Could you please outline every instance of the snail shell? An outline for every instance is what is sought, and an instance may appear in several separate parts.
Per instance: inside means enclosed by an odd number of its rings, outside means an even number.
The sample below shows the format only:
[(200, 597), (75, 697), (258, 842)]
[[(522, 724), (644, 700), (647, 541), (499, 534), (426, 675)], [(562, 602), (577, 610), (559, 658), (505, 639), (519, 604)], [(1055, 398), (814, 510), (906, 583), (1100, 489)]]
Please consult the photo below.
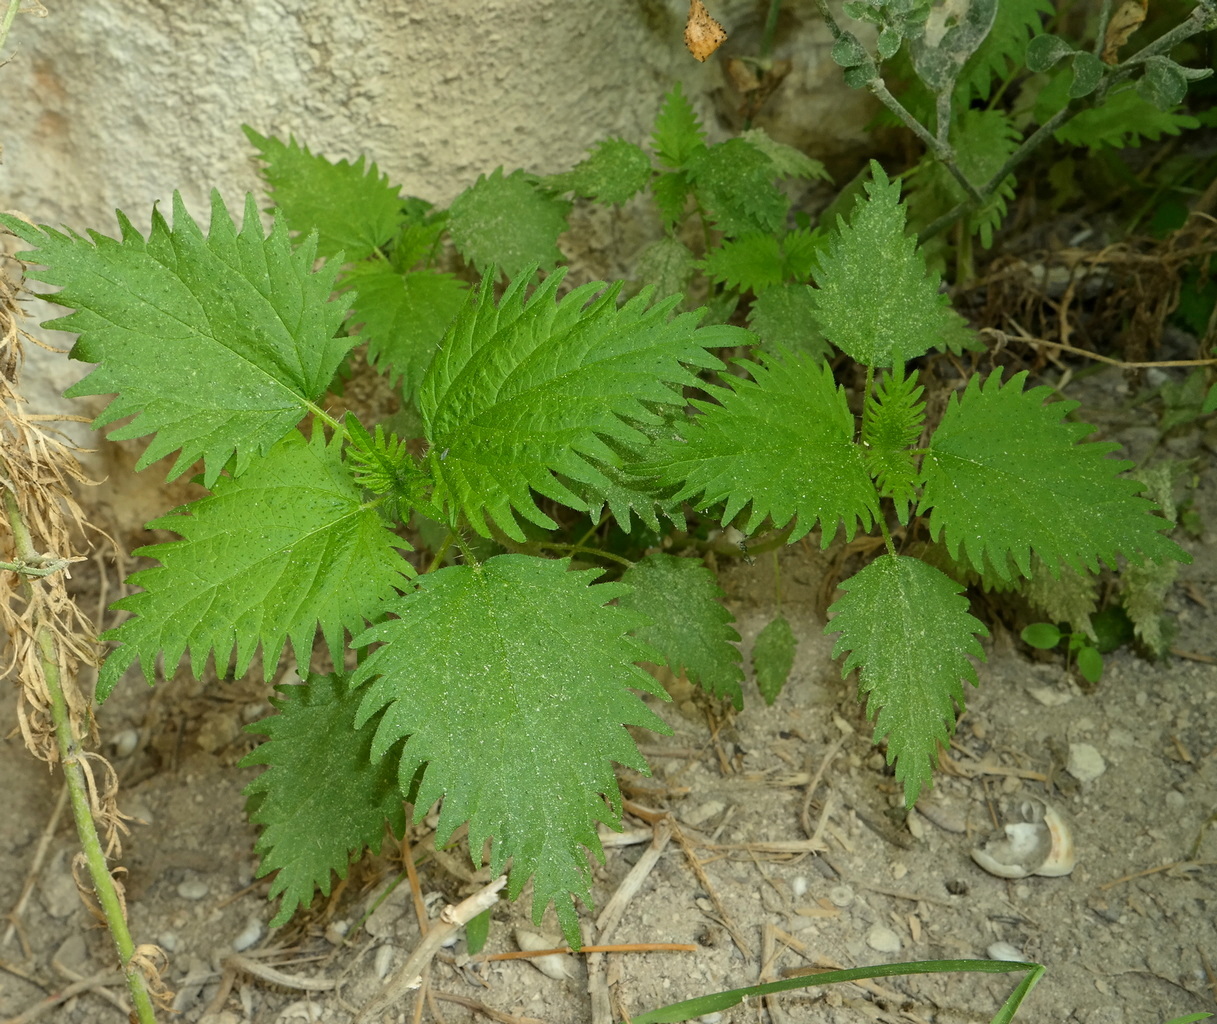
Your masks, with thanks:
[(1076, 854), (1070, 825), (1057, 809), (1039, 800), (1025, 800), (1018, 807), (1016, 820), (1007, 823), (1002, 831), (971, 851), (972, 858), (982, 868), (995, 876), (1012, 879), (1023, 878), (1033, 875), (1059, 877), (1070, 874), (1076, 863)]

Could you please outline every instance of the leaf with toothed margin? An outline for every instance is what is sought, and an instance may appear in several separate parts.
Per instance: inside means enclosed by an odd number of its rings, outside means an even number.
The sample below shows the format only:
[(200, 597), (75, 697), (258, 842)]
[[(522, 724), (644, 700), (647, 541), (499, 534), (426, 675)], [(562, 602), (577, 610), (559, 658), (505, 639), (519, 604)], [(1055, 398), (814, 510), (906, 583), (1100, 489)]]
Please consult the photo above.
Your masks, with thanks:
[(337, 262), (314, 273), (315, 244), (308, 240), (293, 251), (286, 228), (280, 224), (265, 236), (255, 201), (248, 195), (241, 229), (235, 227), (218, 192), (212, 192), (210, 230), (206, 237), (174, 193), (172, 228), (155, 209), (146, 241), (121, 212), (119, 241), (90, 231), (91, 242), (74, 233), (34, 227), (13, 217), (0, 216), (0, 222), (34, 247), (21, 258), (47, 267), (37, 276), (62, 290), (42, 297), (75, 311), (43, 326), (80, 333), (70, 357), (100, 365), (66, 392), (67, 397), (116, 394), (94, 424), (95, 428), (132, 415), (135, 419), (110, 433), (112, 440), (155, 435), (136, 465), (138, 470), (175, 451), (180, 452), (168, 476), (172, 480), (203, 458), (205, 484), (210, 488), (232, 457), (235, 476), (294, 428), (325, 391), (355, 339), (334, 336), (346, 313), (343, 304), (332, 302)]

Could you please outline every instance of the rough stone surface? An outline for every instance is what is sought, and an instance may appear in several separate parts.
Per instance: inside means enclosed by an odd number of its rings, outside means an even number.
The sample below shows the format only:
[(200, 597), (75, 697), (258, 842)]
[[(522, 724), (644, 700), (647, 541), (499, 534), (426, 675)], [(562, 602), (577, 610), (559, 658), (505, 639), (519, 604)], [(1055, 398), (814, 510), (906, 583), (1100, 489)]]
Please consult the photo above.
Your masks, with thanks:
[(1093, 745), (1085, 743), (1072, 743), (1069, 748), (1067, 771), (1077, 780), (1084, 783), (1093, 781), (1102, 775), (1106, 770), (1106, 764), (1101, 754)]

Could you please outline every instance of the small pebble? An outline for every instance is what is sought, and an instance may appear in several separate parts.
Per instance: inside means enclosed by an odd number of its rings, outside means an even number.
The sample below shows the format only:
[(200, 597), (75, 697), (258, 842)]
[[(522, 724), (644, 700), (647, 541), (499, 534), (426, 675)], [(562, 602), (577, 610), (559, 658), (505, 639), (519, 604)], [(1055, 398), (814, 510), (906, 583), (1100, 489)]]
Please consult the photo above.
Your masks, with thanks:
[(895, 880), (901, 880), (907, 875), (908, 869), (905, 864), (898, 862), (892, 866), (892, 875)]
[(1026, 959), (1020, 950), (1008, 942), (998, 941), (988, 946), (986, 951), (989, 959), (1011, 962), (1022, 962)]
[(163, 948), (166, 952), (171, 953), (176, 952), (179, 946), (180, 940), (178, 935), (175, 932), (167, 931), (160, 934), (157, 938), (157, 944)]
[(72, 970), (80, 972), (88, 961), (88, 954), (83, 934), (78, 932), (73, 934), (61, 944), (53, 959), (56, 963), (60, 963)]
[(724, 1019), (723, 1013), (718, 1011), (703, 1015), (696, 1019), (702, 1024), (720, 1024)]
[(233, 940), (233, 949), (237, 952), (242, 952), (250, 948), (260, 940), (263, 934), (263, 926), (260, 920), (252, 917), (243, 931)]
[(923, 839), (925, 835), (925, 828), (923, 820), (917, 813), (915, 809), (910, 809), (906, 817), (906, 823), (909, 833), (916, 839)]
[(340, 946), (344, 941), (350, 924), (344, 920), (338, 920), (330, 923), (327, 927), (325, 933), (325, 938), (331, 945)]
[(74, 880), (68, 870), (45, 872), (40, 886), (43, 901), (49, 915), (57, 919), (65, 919), (81, 908), (81, 903)]
[(1068, 703), (1073, 699), (1071, 693), (1044, 686), (1046, 687), (1028, 688), (1027, 692), (1038, 702), (1046, 707), (1056, 707)]
[[(549, 955), (530, 958), (528, 962), (544, 975), (556, 980), (563, 980), (569, 976), (567, 955), (563, 954), (551, 954)], [(554, 936), (543, 936), (517, 927), (515, 931), (516, 943), (522, 951), (533, 951), (560, 947), (564, 944)]]
[(1068, 773), (1080, 782), (1085, 783), (1093, 781), (1102, 775), (1106, 770), (1106, 764), (1100, 753), (1093, 745), (1085, 743), (1071, 743), (1069, 749), (1067, 768)]
[(799, 899), (803, 897), (808, 890), (808, 881), (805, 876), (799, 875), (792, 880), (792, 892), (795, 899)]
[(188, 879), (177, 886), (177, 893), (182, 899), (196, 901), (203, 899), (209, 894), (209, 887), (204, 881), (197, 879)]
[(1186, 799), (1182, 793), (1177, 790), (1171, 790), (1166, 793), (1165, 801), (1168, 807), (1172, 810), (1177, 811), (1182, 809), (1185, 805)]
[(841, 908), (847, 907), (854, 901), (854, 892), (848, 885), (838, 885), (829, 890), (828, 897), (831, 903), (835, 906)]
[(945, 831), (957, 834), (964, 834), (967, 830), (967, 824), (963, 813), (952, 807), (932, 801), (928, 801), (924, 803), (918, 803), (916, 809), (919, 814), (937, 827)]
[(868, 932), (866, 936), (866, 942), (873, 949), (879, 952), (892, 954), (900, 952), (901, 947), (901, 940), (895, 931), (883, 925), (875, 924)]
[(724, 802), (717, 800), (710, 800), (682, 814), (681, 818), (683, 822), (695, 827), (702, 825), (722, 812), (726, 806)]
[(377, 977), (383, 980), (387, 977), (392, 967), (394, 955), (394, 947), (389, 944), (383, 944), (377, 948), (374, 960), (374, 969)]
[(140, 738), (138, 730), (133, 729), (127, 729), (118, 733), (115, 739), (115, 754), (118, 759), (124, 759), (132, 755), (138, 747)]

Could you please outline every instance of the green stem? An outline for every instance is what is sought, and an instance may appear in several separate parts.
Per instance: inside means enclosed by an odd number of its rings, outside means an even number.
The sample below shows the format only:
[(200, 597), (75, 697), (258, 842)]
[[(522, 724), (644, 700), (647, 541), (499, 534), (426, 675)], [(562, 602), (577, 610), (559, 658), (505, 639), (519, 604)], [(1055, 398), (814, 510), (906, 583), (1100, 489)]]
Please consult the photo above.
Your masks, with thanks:
[(53, 574), (71, 564), (71, 559), (49, 559), (38, 556), (32, 564), (19, 559), (15, 562), (8, 562), (0, 561), (0, 570), (8, 570), (28, 578), (43, 578)]
[(618, 563), (628, 569), (635, 564), (630, 560), (612, 553), (595, 548), (586, 547), (581, 544), (572, 544), (553, 542), (540, 542), (535, 546), (540, 549), (564, 552), (571, 554), (586, 554)]
[(609, 517), (610, 512), (606, 509), (602, 514), (599, 520), (588, 529), (585, 533), (575, 544), (581, 548), (596, 533)]
[(346, 428), (344, 424), (330, 415), (317, 405), (311, 402), (306, 401), (305, 406), (313, 415), (318, 417), (328, 424), (335, 433), (346, 437)]
[[(1066, 122), (1084, 110), (1099, 107), (1112, 88), (1131, 77), (1133, 68), (1150, 57), (1165, 53), (1191, 36), (1211, 28), (1199, 4), (1186, 20), (1121, 63), (1091, 96), (1073, 100), (1042, 125), (1020, 145), (990, 181), (978, 189), (972, 189), (968, 198), (937, 219), (919, 233), (917, 243), (922, 244), (952, 225), (975, 205), (981, 205), (992, 195), (1005, 179)], [(972, 192), (977, 193), (979, 198), (973, 197)]]
[(453, 542), (457, 540), (457, 533), (450, 529), (448, 534), (441, 545), (427, 569), (425, 574), (430, 574), (436, 571), (442, 562)]
[(885, 519), (881, 513), (876, 518), (889, 555), (893, 557), (897, 557), (897, 552)]
[[(79, 740), (74, 736), (63, 691), (55, 640), (50, 629), (38, 622), (35, 626), (35, 639), (42, 669), (51, 699), (51, 710), (61, 762), (64, 770), (80, 843), (86, 859), (94, 890), (115, 944), (140, 1024), (155, 1024), (155, 1012), (141, 972), (131, 964), (135, 949), (105, 857), (91, 812), (85, 775), (80, 763)], [(5, 490), (5, 506), (18, 558), (26, 562), (39, 557), (14, 496)], [(32, 585), (28, 580), (23, 583), (28, 596), (32, 594)]]
[(777, 24), (783, 0), (770, 0), (766, 21), (763, 31), (759, 52), (759, 57), (762, 64), (767, 70), (767, 63), (772, 55)]
[(0, 23), (0, 50), (4, 46), (11, 27), (16, 15), (19, 11), (21, 0), (9, 0), (8, 6), (3, 19)]

